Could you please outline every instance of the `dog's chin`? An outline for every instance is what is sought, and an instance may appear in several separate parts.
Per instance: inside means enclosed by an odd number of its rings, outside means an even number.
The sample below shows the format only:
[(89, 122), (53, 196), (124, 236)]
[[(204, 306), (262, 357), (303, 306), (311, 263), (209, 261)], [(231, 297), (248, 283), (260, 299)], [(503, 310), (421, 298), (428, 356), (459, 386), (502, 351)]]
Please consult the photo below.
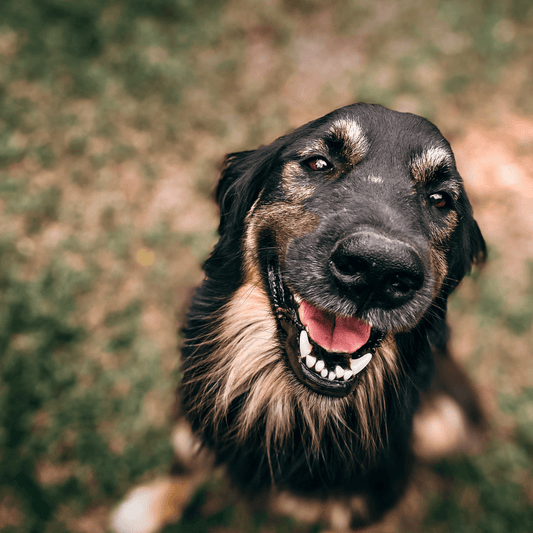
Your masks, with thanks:
[[(297, 294), (289, 289), (283, 280), (276, 262), (272, 261), (267, 266), (268, 290), (277, 321), (280, 340), (285, 349), (290, 368), (296, 377), (302, 384), (320, 395), (343, 397), (353, 393), (361, 376), (372, 363), (373, 354), (386, 334), (356, 317), (344, 317), (316, 307), (310, 302), (304, 300)], [(354, 331), (347, 331), (351, 326)]]

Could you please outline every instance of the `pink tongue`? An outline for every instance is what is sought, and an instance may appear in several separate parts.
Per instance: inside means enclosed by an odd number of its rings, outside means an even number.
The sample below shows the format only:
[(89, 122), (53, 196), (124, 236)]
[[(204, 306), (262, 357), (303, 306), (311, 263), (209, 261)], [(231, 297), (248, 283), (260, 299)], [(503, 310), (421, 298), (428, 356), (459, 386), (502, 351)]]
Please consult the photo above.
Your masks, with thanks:
[(371, 330), (370, 326), (356, 318), (350, 317), (335, 317), (324, 313), (315, 307), (303, 301), (299, 308), (299, 313), (300, 319), (303, 325), (308, 327), (308, 331), (311, 339), (327, 350), (335, 352), (339, 352), (352, 353), (356, 351), (368, 341)]

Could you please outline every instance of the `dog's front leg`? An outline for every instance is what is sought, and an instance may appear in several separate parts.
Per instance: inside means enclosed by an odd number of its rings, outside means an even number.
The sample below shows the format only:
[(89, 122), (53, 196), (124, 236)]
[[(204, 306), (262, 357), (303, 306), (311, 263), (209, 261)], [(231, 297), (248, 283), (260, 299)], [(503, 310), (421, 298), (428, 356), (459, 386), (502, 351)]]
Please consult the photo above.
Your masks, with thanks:
[(413, 451), (418, 459), (431, 462), (458, 453), (476, 454), (481, 451), (488, 427), (488, 422), (473, 384), (462, 367), (454, 360), (446, 346), (440, 349), (434, 349), (435, 363), (435, 378), (429, 389), (423, 394), (420, 407), (414, 418), (412, 439)]
[(117, 533), (154, 533), (160, 530), (164, 525), (178, 521), (198, 488), (203, 482), (211, 470), (211, 462), (204, 452), (200, 452), (200, 445), (185, 419), (180, 419), (174, 429), (172, 439), (176, 458), (170, 476), (158, 479), (148, 484), (137, 487), (128, 494), (125, 499), (112, 514), (110, 526), (111, 530)]

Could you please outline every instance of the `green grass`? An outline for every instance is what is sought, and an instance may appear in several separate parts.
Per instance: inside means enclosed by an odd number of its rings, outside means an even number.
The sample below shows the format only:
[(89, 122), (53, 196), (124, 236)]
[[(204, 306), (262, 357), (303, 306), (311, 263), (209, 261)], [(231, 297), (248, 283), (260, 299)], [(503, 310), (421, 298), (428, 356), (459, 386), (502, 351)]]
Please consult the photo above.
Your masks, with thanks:
[[(210, 200), (218, 165), (226, 152), (252, 148), (286, 132), (305, 112), (318, 114), (359, 99), (410, 109), (436, 119), (443, 109), (460, 109), (461, 123), (447, 124), (453, 135), (478, 112), (480, 103), (498, 93), (516, 113), (533, 112), (531, 47), (533, 10), (526, 0), (481, 1), (333, 2), (226, 3), (179, 0), (2, 0), (0, 7), (0, 506), (0, 530), (27, 533), (79, 531), (81, 520), (93, 520), (95, 531), (106, 531), (105, 521), (92, 516), (99, 508), (111, 509), (132, 486), (168, 470), (172, 455), (170, 439), (173, 392), (179, 380), (177, 322), (200, 275), (200, 265), (215, 242), (216, 212)], [(493, 267), (468, 285), (451, 305), (456, 321), (472, 319), (473, 352), (467, 365), (473, 376), (490, 375), (500, 399), (495, 424), (507, 424), (508, 432), (495, 431), (492, 447), (478, 457), (442, 463), (437, 471), (443, 489), (432, 495), (423, 531), (531, 531), (531, 497), (526, 488), (532, 469), (531, 380), (514, 387), (516, 374), (527, 375), (526, 362), (517, 374), (513, 348), (532, 353), (533, 273), (513, 286), (498, 273), (506, 258), (494, 255)], [(221, 481), (210, 480), (192, 503), (181, 523), (164, 531), (319, 531), (261, 515), (251, 517), (229, 497)], [(342, 82), (314, 70), (313, 58), (305, 56), (305, 44), (314, 38), (318, 53), (341, 46), (358, 57), (343, 74)], [(293, 75), (303, 71), (314, 73), (307, 81), (317, 93), (300, 98), (303, 111), (294, 113), (286, 93)], [(267, 71), (255, 77), (248, 72), (265, 47)], [(153, 265), (137, 260), (140, 249), (153, 253)]]
[[(53, 518), (60, 505), (66, 505), (81, 512), (94, 503), (110, 497), (118, 498), (131, 482), (148, 470), (167, 465), (172, 456), (166, 428), (152, 428), (141, 412), (141, 401), (150, 390), (163, 388), (171, 394), (172, 380), (150, 362), (158, 356), (156, 347), (139, 337), (138, 326), (141, 304), (137, 302), (120, 311), (106, 316), (105, 323), (112, 333), (104, 351), (128, 350), (127, 364), (106, 371), (83, 351), (89, 334), (71, 320), (76, 307), (76, 296), (91, 291), (99, 273), (90, 271), (75, 272), (59, 261), (46, 269), (30, 282), (23, 283), (10, 273), (0, 278), (2, 315), (0, 324), (1, 390), (0, 439), (2, 452), (0, 456), (0, 477), (4, 491), (15, 492), (25, 513), (24, 531), (64, 530)], [(76, 461), (76, 468), (59, 483), (52, 486), (39, 483), (37, 471), (43, 460), (58, 464)], [(4, 244), (1, 251), (4, 261), (17, 254), (11, 245)], [(125, 442), (120, 452), (113, 449), (113, 439)], [(114, 392), (118, 383), (127, 386), (127, 394)]]

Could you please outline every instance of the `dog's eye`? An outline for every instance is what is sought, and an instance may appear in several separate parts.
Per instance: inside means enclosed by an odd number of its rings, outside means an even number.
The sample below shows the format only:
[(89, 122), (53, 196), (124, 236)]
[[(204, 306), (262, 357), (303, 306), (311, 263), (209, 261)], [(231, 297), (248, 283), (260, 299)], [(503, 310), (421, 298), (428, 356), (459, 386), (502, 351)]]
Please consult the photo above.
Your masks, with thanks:
[(451, 207), (451, 198), (447, 193), (443, 192), (439, 192), (430, 195), (429, 197), (431, 204), (440, 209), (448, 208)]
[(305, 163), (311, 170), (316, 171), (323, 171), (328, 169), (331, 168), (331, 164), (325, 159), (321, 157), (314, 157), (305, 161)]

